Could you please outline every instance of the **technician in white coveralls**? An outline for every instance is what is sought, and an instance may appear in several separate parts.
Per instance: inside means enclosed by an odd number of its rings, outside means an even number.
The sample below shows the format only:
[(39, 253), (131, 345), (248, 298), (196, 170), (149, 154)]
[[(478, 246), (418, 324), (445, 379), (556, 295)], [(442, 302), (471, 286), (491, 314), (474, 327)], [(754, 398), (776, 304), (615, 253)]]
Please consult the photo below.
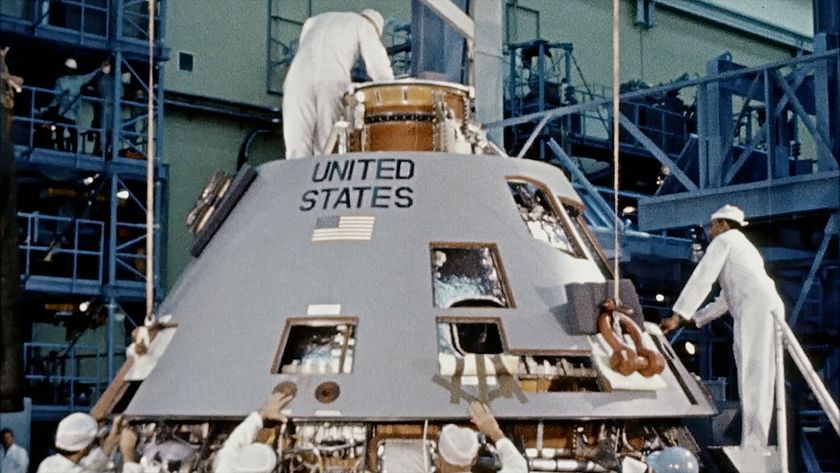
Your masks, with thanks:
[[(729, 312), (734, 320), (733, 350), (736, 363), (742, 410), (742, 446), (757, 447), (766, 446), (773, 411), (775, 371), (774, 314), (784, 317), (784, 307), (772, 279), (767, 275), (761, 255), (738, 228), (747, 225), (743, 211), (731, 205), (726, 205), (712, 214), (709, 235), (712, 240), (704, 256), (694, 271), (673, 307), (673, 315), (661, 323), (662, 332), (668, 333), (691, 320), (701, 326)], [(717, 279), (722, 291), (715, 300), (697, 311)]]
[(323, 152), (334, 123), (340, 116), (342, 97), (351, 82), (351, 70), (360, 56), (364, 61), (368, 75), (375, 81), (393, 80), (394, 76), (386, 50), (381, 41), (384, 28), (384, 19), (380, 13), (370, 8), (359, 12), (328, 12), (307, 19), (302, 28), (298, 50), (290, 66), (284, 84), (282, 109), (283, 117), (283, 127), (287, 159), (309, 157)]

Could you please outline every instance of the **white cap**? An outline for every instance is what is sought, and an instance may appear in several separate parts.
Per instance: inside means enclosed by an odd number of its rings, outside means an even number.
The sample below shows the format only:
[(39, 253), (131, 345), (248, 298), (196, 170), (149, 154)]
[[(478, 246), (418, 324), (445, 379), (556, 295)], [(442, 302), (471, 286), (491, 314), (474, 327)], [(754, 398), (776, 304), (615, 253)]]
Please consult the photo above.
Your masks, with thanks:
[(745, 216), (743, 211), (736, 206), (726, 204), (711, 215), (710, 220), (721, 219), (734, 221), (743, 226), (748, 225), (748, 221), (744, 220)]
[(373, 9), (365, 9), (358, 13), (364, 17), (371, 21), (374, 25), (376, 29), (379, 36), (382, 37), (384, 30), (384, 19), (381, 13)]
[(231, 465), (235, 473), (269, 473), (276, 467), (276, 455), (273, 449), (267, 445), (259, 443), (252, 443), (240, 449), (232, 460)]
[(466, 466), (471, 465), (479, 449), (479, 445), (476, 433), (471, 428), (459, 427), (453, 424), (447, 424), (442, 429), (439, 438), (438, 452), (442, 459), (452, 466)]
[(70, 69), (76, 70), (78, 68), (76, 60), (72, 58), (68, 58), (64, 63), (64, 66)]
[(70, 452), (77, 452), (82, 450), (93, 442), (98, 431), (98, 425), (95, 419), (89, 415), (84, 413), (74, 413), (69, 415), (60, 421), (57, 428), (55, 438), (55, 447), (62, 450)]

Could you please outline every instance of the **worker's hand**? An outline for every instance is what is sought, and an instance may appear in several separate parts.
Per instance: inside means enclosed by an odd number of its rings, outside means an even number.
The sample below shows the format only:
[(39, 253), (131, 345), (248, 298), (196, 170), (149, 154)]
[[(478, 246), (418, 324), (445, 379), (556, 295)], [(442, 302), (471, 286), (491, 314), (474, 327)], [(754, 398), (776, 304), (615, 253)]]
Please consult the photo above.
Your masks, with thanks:
[(123, 463), (130, 462), (136, 462), (136, 447), (138, 439), (138, 435), (133, 428), (127, 425), (124, 425), (120, 434), (119, 445), (119, 449), (123, 462)]
[(660, 323), (660, 328), (665, 335), (685, 324), (685, 320), (678, 314), (674, 313), (668, 318), (664, 320)]
[(487, 405), (477, 402), (472, 402), (469, 407), (471, 422), (486, 436), (494, 443), (505, 436), (504, 435), (499, 426), (495, 418), (490, 411)]
[(123, 420), (122, 416), (116, 416), (113, 420), (110, 430), (104, 440), (102, 441), (101, 448), (106, 455), (110, 455), (118, 444), (120, 440), (120, 433), (123, 426)]
[(274, 392), (259, 413), (265, 423), (266, 421), (273, 422), (285, 422), (286, 418), (281, 413), (284, 408), (290, 403), (294, 396), (284, 392)]

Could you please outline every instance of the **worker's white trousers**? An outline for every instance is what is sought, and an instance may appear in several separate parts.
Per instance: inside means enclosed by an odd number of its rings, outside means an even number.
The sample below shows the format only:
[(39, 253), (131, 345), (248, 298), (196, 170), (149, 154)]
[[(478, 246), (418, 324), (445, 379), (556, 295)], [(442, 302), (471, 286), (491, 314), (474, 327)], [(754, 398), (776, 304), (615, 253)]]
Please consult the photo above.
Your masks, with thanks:
[(284, 137), (286, 149), (286, 159), (302, 158), (322, 154), (335, 122), (340, 118), (342, 97), (349, 84), (342, 82), (319, 80), (315, 77), (304, 77), (298, 70), (290, 71), (285, 83), (282, 107)]
[(779, 311), (783, 318), (784, 307), (776, 294), (768, 294), (768, 298), (757, 298), (748, 302), (754, 307), (746, 307), (733, 313), (734, 327), (734, 341), (733, 350), (736, 363), (742, 411), (742, 446), (767, 447), (774, 403), (776, 366), (775, 361), (775, 324), (772, 312)]

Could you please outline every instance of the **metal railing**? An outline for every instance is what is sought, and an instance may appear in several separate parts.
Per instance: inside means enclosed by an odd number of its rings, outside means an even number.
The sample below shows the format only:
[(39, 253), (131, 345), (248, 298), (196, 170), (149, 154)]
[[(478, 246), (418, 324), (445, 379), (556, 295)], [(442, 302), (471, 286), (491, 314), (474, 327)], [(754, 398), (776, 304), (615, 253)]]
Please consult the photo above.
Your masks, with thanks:
[[(148, 117), (145, 103), (123, 99), (115, 102), (83, 94), (79, 96), (79, 119), (72, 121), (60, 116), (48, 106), (56, 96), (53, 90), (29, 86), (25, 86), (17, 98), (12, 127), (12, 143), (31, 151), (38, 149), (58, 152), (73, 156), (77, 163), (80, 159), (104, 161), (111, 159), (110, 143), (115, 142), (117, 147), (115, 159), (146, 159), (146, 126)], [(116, 133), (112, 132), (116, 123)]]
[[(837, 156), (830, 160), (831, 147), (823, 132), (813, 124), (814, 120), (797, 96), (798, 87), (809, 83), (806, 78), (820, 71), (837, 69), (840, 64), (840, 51), (832, 50), (757, 67), (740, 68), (703, 77), (621, 94), (621, 130), (672, 172), (670, 179), (679, 182), (684, 190), (726, 186), (736, 182), (751, 182), (765, 180), (768, 175), (778, 177), (788, 174), (789, 156), (775, 156), (755, 150), (765, 147), (769, 150), (788, 149), (791, 143), (778, 141), (776, 134), (767, 132), (770, 122), (787, 110), (795, 119), (793, 126), (798, 124), (807, 132), (799, 136), (802, 146), (813, 145), (819, 159), (812, 161), (820, 171), (837, 169)], [(712, 143), (705, 139), (700, 141), (698, 152), (678, 163), (661, 146), (662, 137), (669, 138), (668, 133), (658, 137), (627, 115), (627, 106), (633, 111), (633, 104), (655, 96), (678, 93), (697, 97), (698, 133), (705, 138), (712, 130), (707, 129), (713, 118), (707, 110), (714, 108), (709, 102), (714, 99), (713, 88), (736, 82), (750, 84), (750, 91), (741, 91), (747, 97), (740, 103), (733, 101), (727, 109), (731, 117), (731, 129), (725, 130), (720, 143)], [(545, 128), (558, 120), (581, 114), (594, 113), (609, 118), (611, 98), (604, 97), (510, 118), (487, 125), (489, 129), (511, 127), (536, 122), (528, 139), (519, 151), (518, 157), (524, 156)], [(750, 102), (761, 102), (766, 119), (752, 137), (741, 136), (742, 131), (738, 126), (753, 109)], [(738, 175), (741, 169), (749, 160), (764, 167), (763, 173), (752, 176)], [(782, 95), (768, 99), (760, 97), (761, 83), (771, 90), (782, 90)], [(782, 74), (792, 68), (798, 72)], [(712, 169), (716, 162), (722, 169)], [(759, 122), (757, 117), (748, 120)]]
[(91, 407), (99, 397), (107, 380), (103, 378), (102, 362), (105, 356), (99, 347), (90, 345), (45, 343), (24, 343), (24, 368), (25, 378), (32, 388), (48, 388), (32, 390), (37, 395), (33, 400), (34, 404), (44, 406), (62, 406), (72, 411), (78, 408)]
[(115, 257), (116, 263), (116, 267), (115, 282), (144, 283), (146, 279), (145, 267), (146, 263), (145, 240), (146, 242), (146, 225), (139, 223), (117, 223), (117, 236)]
[[(68, 38), (73, 38), (80, 43), (92, 40), (120, 40), (145, 46), (148, 39), (148, 0), (19, 0), (1, 8), (0, 13), (4, 20), (10, 20), (34, 29), (37, 35), (38, 30), (47, 30), (69, 34)], [(160, 31), (163, 14), (161, 7), (156, 14), (156, 29)]]
[(837, 434), (840, 435), (840, 409), (816, 371), (787, 323), (783, 315), (773, 312), (776, 324), (775, 339), (776, 356), (775, 354), (776, 376), (775, 390), (776, 396), (777, 442), (780, 454), (781, 471), (788, 472), (788, 452), (786, 402), (784, 370), (784, 349), (786, 348), (791, 358), (803, 377), (828, 419)]
[(74, 286), (81, 282), (103, 284), (104, 222), (79, 218), (50, 216), (37, 213), (18, 212), (18, 228), (25, 229), (18, 247), (23, 261), (21, 276), (25, 281), (30, 278), (39, 276), (62, 279), (68, 281)]

